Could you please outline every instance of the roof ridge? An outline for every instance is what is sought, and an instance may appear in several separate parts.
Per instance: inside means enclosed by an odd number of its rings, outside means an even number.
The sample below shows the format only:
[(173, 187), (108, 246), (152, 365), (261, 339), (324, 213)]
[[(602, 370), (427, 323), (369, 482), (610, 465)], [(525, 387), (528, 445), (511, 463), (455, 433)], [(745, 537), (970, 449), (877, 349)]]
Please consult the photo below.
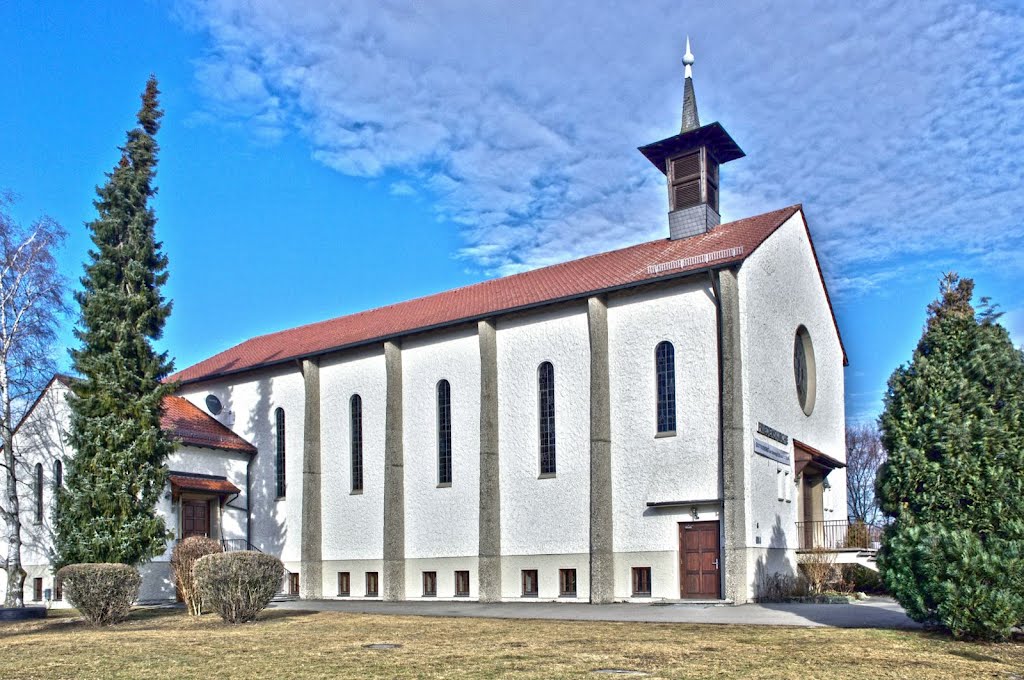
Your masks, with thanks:
[(641, 266), (651, 264), (660, 255), (676, 258), (701, 254), (708, 249), (740, 246), (742, 250), (734, 257), (717, 260), (714, 266), (719, 267), (745, 259), (775, 230), (802, 208), (801, 203), (721, 224), (711, 231), (685, 239), (656, 239), (465, 285), (251, 337), (176, 372), (171, 378), (190, 383), (357, 345), (369, 341), (472, 320), (488, 316), (613, 289), (688, 274), (695, 266), (687, 266), (661, 276)]
[[(222, 351), (228, 351), (249, 342), (328, 323), (342, 319), (355, 317), (373, 312), (379, 312), (394, 307), (428, 299), (440, 295), (450, 294), (499, 281), (509, 281), (538, 272), (568, 266), (591, 259), (615, 254), (671, 239), (663, 237), (588, 255), (507, 275), (487, 279), (415, 297), (328, 318), (309, 322), (254, 336), (242, 341)], [(732, 226), (745, 221), (762, 217), (778, 212), (801, 209), (803, 204), (797, 203), (786, 207), (720, 224), (717, 228)], [(703, 236), (714, 233), (713, 229), (698, 236)]]

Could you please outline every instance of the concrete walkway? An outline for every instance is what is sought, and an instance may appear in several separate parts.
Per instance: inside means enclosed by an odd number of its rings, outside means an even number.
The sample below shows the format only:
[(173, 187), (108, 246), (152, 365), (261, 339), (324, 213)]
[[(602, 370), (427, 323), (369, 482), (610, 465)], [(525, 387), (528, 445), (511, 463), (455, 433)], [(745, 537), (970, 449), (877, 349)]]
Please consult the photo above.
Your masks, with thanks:
[(346, 600), (304, 600), (275, 602), (270, 607), (308, 611), (333, 611), (370, 614), (457, 617), (669, 623), (763, 625), (856, 628), (912, 629), (920, 626), (908, 618), (898, 604), (887, 598), (873, 598), (866, 601), (846, 605), (806, 604), (751, 604), (739, 606), (704, 604), (657, 604), (623, 603), (607, 605), (594, 605), (577, 603), (507, 602), (490, 604), (474, 602), (432, 601), (391, 602)]

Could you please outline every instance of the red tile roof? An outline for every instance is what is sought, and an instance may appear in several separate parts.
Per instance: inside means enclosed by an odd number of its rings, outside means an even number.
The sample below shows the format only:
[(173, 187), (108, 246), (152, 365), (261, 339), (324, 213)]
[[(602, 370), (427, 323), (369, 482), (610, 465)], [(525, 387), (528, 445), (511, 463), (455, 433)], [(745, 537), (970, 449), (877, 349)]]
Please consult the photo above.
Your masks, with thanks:
[(215, 419), (184, 398), (169, 395), (163, 402), (164, 412), (161, 422), (161, 428), (171, 437), (187, 445), (247, 453), (256, 454), (256, 448)]
[(802, 208), (796, 205), (779, 210), (721, 225), (708, 233), (681, 240), (661, 239), (391, 305), (253, 338), (179, 372), (171, 378), (185, 384), (386, 339), (417, 331), (484, 318), (492, 315), (678, 276), (710, 267), (719, 267), (743, 261), (772, 233)]
[(220, 478), (173, 473), (168, 476), (172, 487), (172, 494), (176, 495), (183, 491), (190, 491), (228, 495), (240, 494), (240, 489), (225, 478)]

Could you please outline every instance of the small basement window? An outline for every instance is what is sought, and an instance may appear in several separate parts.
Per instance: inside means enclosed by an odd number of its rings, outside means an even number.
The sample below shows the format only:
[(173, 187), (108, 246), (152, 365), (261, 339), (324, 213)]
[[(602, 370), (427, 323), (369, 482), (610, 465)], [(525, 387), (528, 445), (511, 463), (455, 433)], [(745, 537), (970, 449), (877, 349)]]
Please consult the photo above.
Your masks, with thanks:
[(350, 596), (351, 589), (350, 574), (349, 572), (338, 572), (338, 596), (343, 596), (345, 597)]
[(366, 597), (374, 597), (378, 596), (378, 572), (366, 572)]
[(437, 594), (437, 576), (435, 571), (425, 571), (422, 576), (423, 578), (423, 597), (435, 597)]
[(455, 571), (455, 597), (468, 597), (470, 589), (469, 571)]
[(522, 597), (538, 597), (538, 570), (522, 570)]
[(651, 597), (651, 567), (634, 567), (632, 570), (633, 597)]
[(575, 598), (577, 596), (576, 569), (559, 569), (560, 597), (571, 597)]

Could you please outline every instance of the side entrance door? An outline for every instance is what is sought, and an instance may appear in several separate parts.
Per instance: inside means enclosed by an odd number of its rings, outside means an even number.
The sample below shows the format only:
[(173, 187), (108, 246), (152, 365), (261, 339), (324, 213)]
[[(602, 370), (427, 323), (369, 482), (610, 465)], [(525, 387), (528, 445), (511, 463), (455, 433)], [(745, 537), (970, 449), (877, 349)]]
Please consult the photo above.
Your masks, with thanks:
[(205, 501), (192, 501), (182, 500), (182, 538), (196, 535), (203, 536), (209, 536), (210, 530), (209, 503)]
[(720, 534), (718, 521), (680, 522), (680, 598), (685, 599), (721, 599), (720, 589), (721, 578), (720, 563)]

